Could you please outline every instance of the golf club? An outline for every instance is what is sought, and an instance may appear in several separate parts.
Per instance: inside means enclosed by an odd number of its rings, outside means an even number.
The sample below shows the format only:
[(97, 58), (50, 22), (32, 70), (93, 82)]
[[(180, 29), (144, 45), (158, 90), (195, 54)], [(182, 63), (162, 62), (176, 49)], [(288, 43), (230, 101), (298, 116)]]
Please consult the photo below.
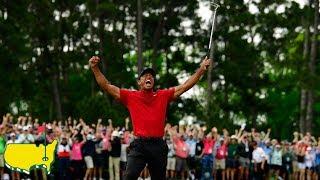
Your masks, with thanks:
[(213, 33), (215, 25), (216, 14), (217, 10), (220, 6), (221, 5), (216, 4), (218, 3), (212, 2), (210, 4), (213, 8), (212, 23), (211, 27), (210, 38), (208, 47), (209, 53), (209, 58), (212, 59), (213, 57), (213, 49), (212, 45)]
[(212, 2), (210, 3), (214, 8), (213, 12), (212, 23), (210, 36), (209, 47), (208, 45), (209, 49), (210, 51), (211, 49), (212, 43), (212, 39), (215, 23), (217, 9), (221, 6), (216, 3)]

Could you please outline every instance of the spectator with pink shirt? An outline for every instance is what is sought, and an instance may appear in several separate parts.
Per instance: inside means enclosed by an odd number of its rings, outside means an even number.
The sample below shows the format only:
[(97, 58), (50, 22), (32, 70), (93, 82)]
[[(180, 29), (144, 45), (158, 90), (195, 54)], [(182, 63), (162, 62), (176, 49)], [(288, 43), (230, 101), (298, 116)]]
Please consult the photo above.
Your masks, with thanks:
[(181, 179), (185, 179), (188, 167), (187, 166), (187, 159), (189, 152), (189, 148), (184, 139), (183, 135), (181, 134), (177, 136), (179, 137), (174, 137), (173, 139), (176, 155), (176, 172), (179, 173), (180, 173)]
[(184, 139), (183, 134), (184, 133), (179, 132), (178, 134), (175, 129), (174, 129), (170, 131), (171, 138), (172, 136), (173, 143), (176, 159), (176, 170), (177, 176), (180, 175), (181, 177), (181, 179), (184, 179), (186, 176), (187, 178), (187, 159), (189, 152), (189, 148)]
[(83, 163), (82, 148), (85, 142), (85, 138), (84, 133), (82, 130), (81, 135), (79, 134), (74, 133), (72, 137), (73, 142), (71, 152), (71, 163), (73, 179), (82, 179), (83, 175)]

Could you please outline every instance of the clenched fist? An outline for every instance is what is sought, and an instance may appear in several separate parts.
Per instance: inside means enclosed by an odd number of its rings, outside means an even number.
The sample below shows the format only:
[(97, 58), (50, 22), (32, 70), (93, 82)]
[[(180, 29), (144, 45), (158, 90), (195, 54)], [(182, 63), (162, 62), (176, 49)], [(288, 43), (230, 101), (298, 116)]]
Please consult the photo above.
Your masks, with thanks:
[(212, 63), (210, 59), (208, 58), (207, 57), (206, 55), (205, 60), (204, 58), (200, 65), (200, 68), (203, 70), (207, 70), (208, 68), (211, 64)]
[(98, 56), (92, 56), (89, 61), (89, 64), (91, 68), (97, 67), (98, 63), (99, 65), (100, 59)]

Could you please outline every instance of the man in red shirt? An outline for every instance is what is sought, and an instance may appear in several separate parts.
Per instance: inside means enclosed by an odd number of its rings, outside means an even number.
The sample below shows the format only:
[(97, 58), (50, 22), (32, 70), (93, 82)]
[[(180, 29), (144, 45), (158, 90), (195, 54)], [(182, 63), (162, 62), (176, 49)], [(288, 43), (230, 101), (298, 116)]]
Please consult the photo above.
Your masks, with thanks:
[(139, 74), (138, 81), (139, 91), (133, 90), (121, 89), (111, 84), (105, 77), (98, 68), (98, 64), (100, 60), (98, 56), (94, 56), (89, 60), (89, 64), (99, 86), (107, 93), (111, 95), (125, 105), (129, 111), (131, 117), (135, 139), (130, 145), (130, 150), (127, 161), (127, 167), (125, 175), (125, 180), (136, 180), (147, 163), (151, 175), (151, 179), (156, 180), (164, 180), (165, 179), (168, 148), (164, 140), (163, 140), (167, 106), (173, 100), (194, 86), (205, 72), (210, 64), (210, 61), (207, 57), (201, 62), (200, 67), (187, 81), (182, 84), (172, 88), (154, 91), (155, 71), (150, 68), (145, 69)]

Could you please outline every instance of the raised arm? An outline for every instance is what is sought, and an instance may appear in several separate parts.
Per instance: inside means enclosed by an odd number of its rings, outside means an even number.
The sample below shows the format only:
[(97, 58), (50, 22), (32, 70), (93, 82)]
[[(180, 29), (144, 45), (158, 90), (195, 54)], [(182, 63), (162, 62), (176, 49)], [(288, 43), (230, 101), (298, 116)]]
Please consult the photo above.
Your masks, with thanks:
[(129, 130), (129, 124), (130, 120), (128, 116), (125, 120), (125, 130)]
[(263, 142), (267, 142), (265, 141), (269, 140), (269, 138), (271, 130), (272, 129), (268, 128), (267, 133), (263, 139)]
[(100, 58), (96, 56), (94, 56), (89, 60), (89, 64), (97, 82), (101, 89), (102, 89), (107, 93), (111, 95), (116, 99), (119, 99), (120, 97), (120, 89), (117, 87), (111, 84), (101, 72), (98, 66), (99, 62), (100, 62)]
[(3, 120), (1, 126), (3, 127), (0, 131), (0, 135), (4, 135), (6, 132), (6, 126), (9, 118), (8, 114), (7, 116), (3, 116)]
[(199, 80), (206, 71), (208, 67), (210, 64), (210, 58), (209, 60), (206, 56), (205, 59), (201, 62), (200, 67), (193, 75), (182, 84), (175, 87), (174, 99), (178, 97), (185, 92), (194, 86)]
[(101, 124), (102, 120), (103, 119), (99, 118), (96, 125), (96, 133), (98, 133), (99, 132), (100, 134), (100, 128)]

